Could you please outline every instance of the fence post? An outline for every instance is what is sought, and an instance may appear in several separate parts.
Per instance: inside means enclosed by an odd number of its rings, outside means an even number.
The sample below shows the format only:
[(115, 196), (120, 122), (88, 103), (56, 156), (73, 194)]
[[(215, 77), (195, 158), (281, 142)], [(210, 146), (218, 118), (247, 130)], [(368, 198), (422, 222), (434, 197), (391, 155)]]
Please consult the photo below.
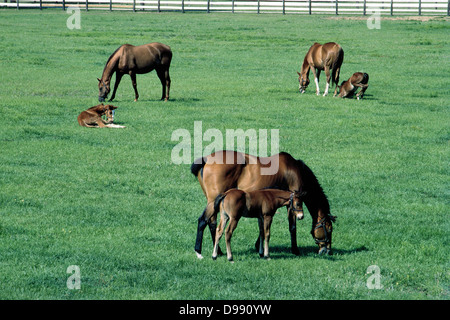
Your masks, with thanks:
[(336, 11), (336, 15), (338, 15), (338, 0), (335, 0)]
[(418, 13), (420, 17), (421, 15), (421, 0), (419, 0), (419, 8), (418, 11), (419, 9)]
[(65, 0), (63, 0), (62, 3), (62, 8), (64, 12), (65, 10)]
[(282, 14), (285, 15), (285, 0), (283, 0), (282, 3)]
[(391, 0), (391, 9), (390, 7), (391, 11), (390, 14), (392, 17), (393, 13), (393, 0)]
[(184, 6), (184, 0), (182, 0), (182, 9), (181, 7), (182, 13), (185, 13)]
[[(232, 0), (232, 13), (234, 13), (234, 0)], [(449, 0), (449, 1), (450, 1), (450, 0)]]
[(112, 0), (110, 0), (109, 3), (109, 10), (112, 11)]
[(19, 9), (19, 0), (16, 0), (16, 5), (18, 11)]
[(363, 9), (363, 14), (365, 17), (366, 13), (366, 0), (364, 0)]
[(161, 12), (160, 7), (160, 0), (158, 0), (158, 4), (157, 8), (158, 12)]
[(257, 14), (261, 13), (260, 12), (260, 0), (258, 0), (257, 3)]
[(447, 15), (450, 16), (450, 0), (448, 2)]
[(309, 0), (309, 12), (310, 16), (312, 13), (312, 9), (311, 0)]
[(42, 9), (42, 0), (39, 1), (39, 7), (41, 11)]
[(87, 8), (85, 8), (87, 12), (88, 10), (88, 0), (84, 0), (87, 1), (85, 3), (85, 7)]

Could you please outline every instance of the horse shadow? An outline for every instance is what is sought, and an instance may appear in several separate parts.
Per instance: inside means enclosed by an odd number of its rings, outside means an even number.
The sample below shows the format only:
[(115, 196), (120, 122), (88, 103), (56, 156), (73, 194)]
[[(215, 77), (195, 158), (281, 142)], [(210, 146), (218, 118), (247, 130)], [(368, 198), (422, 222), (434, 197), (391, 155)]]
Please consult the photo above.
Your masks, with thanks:
[[(299, 254), (297, 255), (291, 253), (291, 246), (277, 245), (275, 246), (270, 246), (270, 258), (273, 259), (298, 259), (298, 258), (311, 256), (312, 257), (321, 257), (327, 259), (333, 260), (337, 260), (339, 257), (356, 253), (370, 251), (364, 245), (359, 247), (350, 249), (336, 248), (332, 248), (333, 255), (318, 255), (318, 246), (299, 246)], [(236, 254), (246, 254), (250, 255), (253, 254), (259, 256), (258, 251), (254, 248), (249, 247)]]

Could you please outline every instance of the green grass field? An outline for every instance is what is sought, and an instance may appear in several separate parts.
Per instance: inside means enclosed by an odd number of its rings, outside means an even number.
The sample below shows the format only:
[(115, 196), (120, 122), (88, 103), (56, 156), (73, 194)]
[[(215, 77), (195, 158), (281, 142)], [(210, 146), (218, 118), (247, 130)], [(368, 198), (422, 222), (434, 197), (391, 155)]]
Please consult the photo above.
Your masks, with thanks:
[[(81, 30), (70, 30), (65, 26), (69, 15), (59, 10), (0, 10), (0, 299), (424, 299), (449, 299), (449, 88), (450, 60), (449, 19), (437, 18), (430, 21), (381, 20), (381, 29), (368, 30), (365, 20), (330, 19), (326, 16), (283, 15), (81, 12)], [(202, 260), (197, 259), (193, 250), (198, 219), (206, 202), (197, 180), (191, 175), (188, 164), (174, 165), (170, 155), (177, 141), (171, 141), (172, 131), (182, 128), (193, 133), (194, 121), (202, 121), (203, 132), (210, 128), (225, 129), (279, 129), (280, 149), (306, 162), (315, 173), (329, 199), (333, 214), (338, 216), (333, 235), (334, 256), (317, 256), (317, 248), (310, 234), (311, 216), (296, 224), (300, 256), (291, 255), (286, 210), (279, 210), (272, 225), (271, 261), (260, 259), (253, 247), (258, 232), (256, 219), (241, 219), (233, 238), (234, 265), (221, 256), (216, 262), (211, 259), (212, 241), (205, 229)], [(124, 77), (115, 99), (117, 122), (127, 129), (85, 129), (76, 122), (78, 113), (98, 103), (97, 81), (110, 54), (123, 43), (142, 44), (155, 41), (166, 43), (173, 49), (171, 101), (160, 102), (161, 87), (155, 72), (136, 77), (141, 100), (135, 103), (130, 77)], [(313, 84), (300, 96), (296, 72), (309, 46), (314, 42), (337, 41), (346, 51), (340, 79), (346, 79), (359, 70), (370, 75), (369, 86), (363, 101), (316, 96)], [(67, 289), (68, 266), (80, 266), (81, 290)], [(379, 266), (381, 289), (369, 289), (367, 268), (372, 265)], [(323, 93), (326, 78), (323, 73), (320, 83)]]

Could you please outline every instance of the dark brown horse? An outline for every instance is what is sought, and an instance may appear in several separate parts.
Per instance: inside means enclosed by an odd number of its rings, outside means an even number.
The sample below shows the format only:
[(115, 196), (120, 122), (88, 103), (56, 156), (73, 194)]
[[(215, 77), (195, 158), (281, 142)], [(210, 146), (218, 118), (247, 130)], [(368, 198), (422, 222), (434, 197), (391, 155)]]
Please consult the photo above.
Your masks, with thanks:
[(296, 215), (303, 217), (302, 199), (303, 193), (298, 191), (293, 192), (276, 189), (265, 189), (248, 192), (238, 189), (231, 189), (224, 193), (217, 196), (214, 206), (216, 211), (220, 211), (221, 217), (216, 234), (212, 258), (215, 260), (218, 254), (218, 244), (226, 226), (229, 221), (225, 236), (228, 261), (233, 261), (231, 249), (231, 237), (241, 217), (258, 218), (259, 232), (259, 255), (269, 260), (269, 249), (270, 229), (273, 217), (278, 208), (285, 206)]
[(316, 94), (320, 95), (319, 84), (319, 79), (321, 70), (325, 70), (327, 81), (324, 96), (328, 94), (330, 83), (330, 79), (336, 86), (334, 96), (337, 94), (337, 87), (339, 80), (340, 69), (344, 58), (344, 52), (340, 45), (333, 42), (322, 45), (316, 42), (312, 45), (305, 56), (300, 73), (298, 71), (299, 79), (299, 89), (301, 93), (304, 93), (310, 82), (309, 79), (309, 71), (312, 70), (314, 76), (316, 87)]
[(135, 93), (135, 102), (139, 97), (136, 81), (136, 74), (145, 74), (155, 69), (162, 85), (162, 96), (161, 100), (169, 100), (170, 81), (169, 70), (172, 57), (172, 52), (169, 46), (157, 42), (138, 46), (134, 46), (129, 44), (125, 44), (119, 47), (109, 58), (104, 68), (101, 79), (98, 79), (99, 97), (100, 102), (104, 101), (107, 97), (110, 91), (110, 84), (113, 73), (116, 73), (116, 79), (113, 92), (110, 101), (115, 98), (116, 91), (123, 75), (128, 74), (130, 75)]
[[(319, 247), (319, 253), (331, 253), (332, 220), (334, 219), (330, 214), (329, 202), (312, 170), (302, 160), (296, 160), (289, 154), (284, 152), (270, 157), (258, 157), (234, 151), (218, 151), (208, 156), (196, 159), (191, 167), (191, 172), (196, 176), (205, 195), (207, 200), (206, 208), (198, 220), (198, 225), (195, 249), (198, 257), (202, 259), (201, 252), (204, 228), (209, 225), (213, 241), (215, 241), (217, 210), (213, 207), (216, 197), (230, 189), (238, 188), (248, 192), (265, 188), (274, 187), (284, 190), (301, 190), (305, 192), (304, 201), (312, 217), (312, 235)], [(295, 254), (299, 254), (296, 237), (296, 217), (292, 212), (288, 212), (289, 229), (291, 237), (291, 251)], [(264, 170), (271, 166), (278, 169), (269, 174)], [(258, 241), (256, 246), (260, 247)]]
[(367, 73), (355, 72), (347, 81), (343, 81), (339, 88), (339, 93), (338, 97), (346, 98), (347, 97), (352, 97), (360, 87), (361, 89), (356, 95), (357, 99), (363, 98), (364, 94), (368, 87), (369, 76)]

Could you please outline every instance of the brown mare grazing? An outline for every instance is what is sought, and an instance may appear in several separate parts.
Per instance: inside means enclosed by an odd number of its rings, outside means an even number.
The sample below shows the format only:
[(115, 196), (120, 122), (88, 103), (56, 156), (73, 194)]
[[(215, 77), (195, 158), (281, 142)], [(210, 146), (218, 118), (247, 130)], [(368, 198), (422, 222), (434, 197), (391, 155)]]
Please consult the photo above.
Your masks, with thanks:
[[(337, 87), (339, 80), (340, 69), (344, 58), (344, 52), (340, 45), (333, 42), (322, 45), (316, 42), (312, 45), (305, 56), (300, 73), (298, 71), (299, 79), (299, 89), (301, 93), (304, 93), (310, 82), (309, 79), (309, 71), (312, 69), (316, 86), (316, 94), (320, 95), (319, 84), (319, 79), (321, 70), (325, 70), (327, 79), (326, 88), (323, 96), (327, 96), (330, 84), (330, 80), (336, 84), (334, 95), (335, 97), (337, 93)], [(332, 71), (330, 76), (330, 70)]]
[(339, 87), (339, 93), (338, 97), (352, 97), (359, 88), (362, 88), (356, 95), (357, 99), (363, 98), (364, 94), (368, 87), (369, 75), (366, 73), (356, 72), (346, 81), (341, 82), (343, 83)]
[(221, 218), (217, 229), (212, 257), (215, 260), (218, 254), (218, 244), (229, 219), (229, 224), (227, 228), (225, 237), (226, 241), (227, 257), (229, 261), (233, 262), (231, 247), (231, 237), (241, 217), (258, 218), (259, 230), (259, 255), (269, 260), (269, 249), (270, 229), (273, 217), (279, 207), (287, 206), (289, 210), (294, 212), (298, 217), (303, 218), (302, 198), (303, 193), (297, 191), (293, 192), (276, 189), (267, 189), (248, 192), (238, 189), (232, 189), (222, 194), (218, 195), (214, 203), (215, 209), (221, 213)]
[(135, 102), (139, 97), (136, 81), (136, 74), (145, 74), (155, 69), (162, 85), (162, 96), (161, 100), (169, 100), (170, 82), (169, 69), (172, 57), (172, 52), (169, 46), (157, 42), (138, 46), (134, 46), (129, 44), (125, 44), (119, 47), (109, 58), (104, 68), (101, 79), (97, 79), (99, 82), (98, 86), (99, 90), (99, 101), (104, 102), (110, 91), (110, 84), (112, 75), (116, 72), (116, 79), (113, 92), (110, 101), (115, 98), (116, 91), (123, 75), (128, 74), (130, 75), (135, 93)]
[[(302, 160), (296, 160), (289, 154), (284, 152), (268, 157), (258, 157), (234, 151), (218, 151), (208, 156), (196, 159), (191, 167), (191, 171), (197, 178), (206, 197), (207, 203), (205, 210), (198, 220), (198, 227), (195, 248), (198, 258), (202, 258), (201, 252), (203, 237), (203, 232), (208, 224), (214, 242), (215, 240), (217, 211), (214, 207), (214, 201), (219, 194), (225, 193), (229, 189), (238, 188), (247, 192), (272, 187), (284, 190), (300, 190), (306, 193), (303, 199), (312, 217), (312, 235), (319, 247), (319, 253), (331, 253), (331, 246), (332, 222), (335, 218), (330, 215), (329, 202), (312, 170)], [(299, 254), (296, 236), (296, 217), (293, 213), (288, 211), (289, 230), (291, 237), (291, 251), (295, 254)], [(269, 167), (276, 168), (273, 172), (264, 171)], [(255, 247), (259, 247), (259, 237)]]
[[(120, 126), (113, 124), (114, 117), (113, 114), (114, 110), (118, 107), (111, 105), (107, 105), (99, 104), (88, 109), (80, 113), (77, 119), (80, 126), (89, 127), (97, 127), (104, 128), (102, 127), (117, 128), (125, 128), (124, 126)], [(101, 117), (106, 115), (107, 119), (106, 121)]]

